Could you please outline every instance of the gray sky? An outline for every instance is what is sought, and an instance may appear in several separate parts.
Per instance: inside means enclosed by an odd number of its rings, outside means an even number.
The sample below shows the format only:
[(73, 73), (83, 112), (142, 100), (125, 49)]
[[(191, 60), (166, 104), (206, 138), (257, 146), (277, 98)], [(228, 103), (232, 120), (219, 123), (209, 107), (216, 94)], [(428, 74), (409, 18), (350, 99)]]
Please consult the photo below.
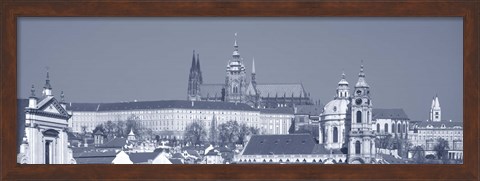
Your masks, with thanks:
[(313, 99), (320, 99), (324, 104), (332, 100), (343, 69), (352, 90), (357, 80), (360, 64), (363, 59), (367, 81), (371, 87), (374, 108), (403, 108), (412, 120), (423, 120), (428, 119), (432, 96), (439, 95), (443, 119), (462, 120), (463, 116), (463, 54), (463, 23), (461, 18), (304, 18), (83, 18), (31, 18), (24, 17), (19, 20), (18, 98), (29, 97), (30, 87), (33, 83), (39, 96), (45, 81), (46, 69), (48, 65), (54, 94), (58, 96), (63, 89), (68, 102), (113, 102), (137, 100), (157, 100), (186, 99), (187, 84), (193, 49), (200, 54), (201, 66), (205, 83), (223, 83), (225, 79), (225, 68), (233, 52), (234, 33), (238, 32), (239, 51), (250, 75), (252, 58), (255, 58), (257, 78), (258, 83), (302, 83)]

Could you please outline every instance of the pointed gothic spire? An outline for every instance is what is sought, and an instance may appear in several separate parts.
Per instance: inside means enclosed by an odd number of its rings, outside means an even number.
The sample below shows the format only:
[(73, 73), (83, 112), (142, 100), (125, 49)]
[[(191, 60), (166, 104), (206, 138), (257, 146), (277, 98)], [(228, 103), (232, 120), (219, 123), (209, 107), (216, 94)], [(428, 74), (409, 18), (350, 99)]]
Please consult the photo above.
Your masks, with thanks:
[(436, 108), (440, 108), (439, 100), (437, 94), (435, 97), (435, 106)]
[(195, 50), (193, 50), (192, 63), (190, 71), (193, 72), (195, 69), (196, 64), (195, 55)]
[(200, 67), (200, 62), (199, 55), (197, 52), (197, 59), (196, 70), (198, 75), (199, 83), (200, 84), (204, 83), (203, 82), (203, 79)]

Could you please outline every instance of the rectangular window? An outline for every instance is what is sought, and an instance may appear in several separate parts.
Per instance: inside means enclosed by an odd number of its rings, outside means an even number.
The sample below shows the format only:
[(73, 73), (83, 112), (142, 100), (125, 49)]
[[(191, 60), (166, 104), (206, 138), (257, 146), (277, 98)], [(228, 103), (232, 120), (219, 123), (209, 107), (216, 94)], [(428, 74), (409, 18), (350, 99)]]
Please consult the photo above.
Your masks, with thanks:
[(51, 164), (51, 155), (52, 157), (51, 150), (52, 150), (51, 147), (51, 142), (53, 141), (47, 140), (45, 142), (45, 164)]

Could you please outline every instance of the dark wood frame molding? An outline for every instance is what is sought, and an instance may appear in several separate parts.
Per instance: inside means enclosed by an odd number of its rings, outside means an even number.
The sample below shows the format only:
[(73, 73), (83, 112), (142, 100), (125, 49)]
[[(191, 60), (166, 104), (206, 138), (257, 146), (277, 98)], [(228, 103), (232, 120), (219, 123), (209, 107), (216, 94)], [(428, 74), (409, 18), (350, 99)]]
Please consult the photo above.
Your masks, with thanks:
[[(0, 143), (1, 177), (8, 180), (27, 179), (43, 179), (47, 180), (62, 179), (200, 179), (346, 179), (450, 179), (479, 180), (479, 100), (479, 33), (479, 4), (476, 0), (465, 1), (443, 0), (438, 2), (429, 0), (396, 2), (390, 1), (355, 2), (324, 2), (290, 1), (273, 2), (251, 1), (244, 2), (238, 1), (166, 1), (112, 1), (75, 0), (37, 1), (29, 0), (15, 1), (0, 2), (1, 45), (0, 76), (0, 102), (1, 135)], [(421, 17), (447, 17), (455, 16), (464, 18), (464, 89), (463, 93), (464, 117), (464, 164), (456, 165), (17, 165), (16, 160), (16, 151), (14, 147), (16, 139), (17, 71), (17, 38), (16, 19), (23, 16), (62, 16), (69, 17), (78, 16), (82, 17), (97, 16), (113, 17), (174, 16), (188, 17), (193, 16), (236, 16), (240, 17), (271, 16), (299, 17), (304, 16), (343, 16), (394, 17), (398, 16)]]

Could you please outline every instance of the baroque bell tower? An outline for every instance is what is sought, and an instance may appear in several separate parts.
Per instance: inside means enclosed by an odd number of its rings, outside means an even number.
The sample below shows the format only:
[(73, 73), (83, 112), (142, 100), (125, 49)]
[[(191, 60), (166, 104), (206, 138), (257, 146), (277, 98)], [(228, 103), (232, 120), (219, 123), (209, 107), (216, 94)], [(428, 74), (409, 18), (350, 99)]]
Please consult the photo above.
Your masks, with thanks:
[(361, 65), (361, 69), (360, 71), (358, 80), (354, 88), (354, 91), (352, 96), (351, 107), (352, 112), (351, 115), (351, 129), (349, 133), (348, 156), (348, 163), (353, 164), (363, 163), (368, 164), (375, 162), (375, 133), (372, 128), (374, 124), (372, 121), (372, 104), (370, 94), (370, 88), (365, 79), (365, 74), (363, 69), (363, 65)]

